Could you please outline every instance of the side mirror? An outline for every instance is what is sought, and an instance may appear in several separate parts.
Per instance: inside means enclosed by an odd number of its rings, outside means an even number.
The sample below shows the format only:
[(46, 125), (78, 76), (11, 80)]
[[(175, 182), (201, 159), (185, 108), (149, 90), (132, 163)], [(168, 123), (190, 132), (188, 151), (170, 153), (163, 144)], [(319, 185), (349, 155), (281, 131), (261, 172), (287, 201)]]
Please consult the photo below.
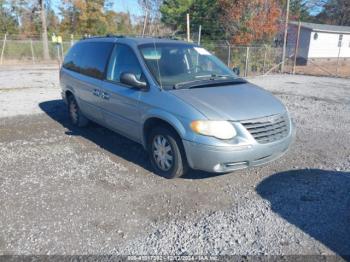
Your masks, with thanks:
[(120, 78), (120, 82), (127, 85), (141, 89), (145, 89), (147, 87), (147, 83), (145, 82), (140, 81), (136, 78), (135, 74), (131, 73), (124, 72), (126, 73), (122, 73)]
[(240, 68), (239, 67), (235, 67), (231, 69), (233, 70), (232, 71), (238, 76), (240, 75)]

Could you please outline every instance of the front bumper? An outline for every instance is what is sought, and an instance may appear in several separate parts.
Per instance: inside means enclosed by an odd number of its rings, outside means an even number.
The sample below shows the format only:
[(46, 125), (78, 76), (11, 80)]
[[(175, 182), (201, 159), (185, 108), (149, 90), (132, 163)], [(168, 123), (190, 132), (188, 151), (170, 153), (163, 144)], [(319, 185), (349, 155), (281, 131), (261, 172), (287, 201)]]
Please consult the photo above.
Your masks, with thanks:
[(288, 149), (295, 138), (296, 128), (292, 125), (290, 134), (282, 140), (267, 144), (260, 144), (256, 142), (252, 144), (247, 145), (223, 147), (213, 146), (206, 145), (184, 140), (183, 141), (189, 166), (194, 169), (206, 171), (208, 172), (223, 173), (246, 168), (262, 165), (277, 159), (287, 152)]

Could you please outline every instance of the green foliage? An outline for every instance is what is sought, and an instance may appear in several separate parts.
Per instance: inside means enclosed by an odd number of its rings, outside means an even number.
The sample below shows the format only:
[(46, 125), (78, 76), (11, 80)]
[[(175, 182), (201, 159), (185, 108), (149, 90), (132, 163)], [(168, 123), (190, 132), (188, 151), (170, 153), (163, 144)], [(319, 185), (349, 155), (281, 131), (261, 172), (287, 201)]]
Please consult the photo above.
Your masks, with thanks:
[(315, 18), (318, 20), (322, 22), (323, 23), (345, 26), (350, 26), (350, 1), (348, 0), (329, 0), (324, 6), (322, 12)]
[(220, 25), (220, 8), (219, 4), (217, 0), (195, 0), (190, 9), (191, 17), (191, 22), (192, 26), (190, 27), (195, 30), (199, 28), (199, 25), (202, 25), (202, 36), (204, 42), (207, 39), (215, 40), (218, 39), (222, 39), (224, 35), (224, 31)]
[(310, 14), (309, 12), (309, 8), (307, 5), (308, 2), (304, 0), (292, 0), (290, 3), (290, 19), (293, 20), (299, 20), (305, 22), (311, 22), (313, 18)]
[(50, 10), (47, 10), (47, 23), (48, 31), (49, 33), (53, 33), (58, 32), (59, 28), (59, 20), (57, 16), (53, 10), (52, 9), (48, 9)]
[(160, 11), (162, 15), (161, 21), (167, 26), (177, 31), (181, 32), (185, 32), (187, 27), (186, 22), (186, 14), (189, 13), (190, 15), (191, 26), (191, 30), (197, 32), (200, 25), (202, 25), (202, 36), (205, 42), (205, 38), (209, 38), (213, 39), (221, 37), (223, 35), (223, 31), (220, 27), (219, 22), (219, 12), (220, 8), (217, 0), (164, 0), (164, 1), (160, 8)]
[(18, 31), (18, 22), (16, 19), (16, 18), (11, 10), (11, 6), (9, 1), (4, 0), (0, 0), (0, 33), (4, 34), (7, 33), (12, 34), (16, 34)]
[(86, 35), (103, 35), (109, 33), (126, 32), (132, 28), (129, 14), (123, 13), (118, 13), (110, 9), (111, 7), (110, 1), (102, 0), (74, 0), (76, 1), (68, 0), (63, 0), (60, 8), (61, 14), (63, 18), (60, 27), (60, 32), (66, 35), (71, 34)]
[(120, 12), (121, 13), (119, 13), (112, 11), (107, 11), (106, 13), (107, 31), (108, 33), (115, 34), (130, 34), (133, 30), (130, 17), (129, 14)]
[(194, 0), (164, 0), (164, 1), (160, 8), (160, 12), (162, 13), (162, 17), (161, 21), (173, 29), (176, 30), (184, 31), (186, 28), (186, 13), (190, 12), (189, 11), (189, 9), (193, 4)]
[(70, 0), (62, 0), (61, 10), (61, 14), (63, 18), (61, 24), (61, 32), (69, 34), (75, 33), (80, 34), (90, 34), (94, 35), (106, 33), (107, 29), (106, 19), (103, 12), (105, 1), (103, 0), (94, 1), (90, 0), (78, 0), (74, 1)]

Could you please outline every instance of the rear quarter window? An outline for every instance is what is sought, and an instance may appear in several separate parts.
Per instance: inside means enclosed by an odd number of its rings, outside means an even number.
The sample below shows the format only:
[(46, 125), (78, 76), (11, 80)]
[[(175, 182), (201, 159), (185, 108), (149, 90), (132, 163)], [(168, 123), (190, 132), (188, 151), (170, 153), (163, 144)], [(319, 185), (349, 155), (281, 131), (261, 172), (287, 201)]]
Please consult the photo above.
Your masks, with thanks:
[(80, 61), (83, 55), (82, 52), (81, 44), (79, 42), (72, 47), (70, 49), (68, 53), (65, 57), (63, 64), (63, 67), (70, 70), (78, 72), (80, 72), (80, 65), (81, 61)]
[(63, 67), (70, 70), (75, 71), (88, 76), (100, 79), (104, 79), (104, 74), (107, 63), (114, 44), (110, 42), (79, 42), (71, 48), (64, 61)]

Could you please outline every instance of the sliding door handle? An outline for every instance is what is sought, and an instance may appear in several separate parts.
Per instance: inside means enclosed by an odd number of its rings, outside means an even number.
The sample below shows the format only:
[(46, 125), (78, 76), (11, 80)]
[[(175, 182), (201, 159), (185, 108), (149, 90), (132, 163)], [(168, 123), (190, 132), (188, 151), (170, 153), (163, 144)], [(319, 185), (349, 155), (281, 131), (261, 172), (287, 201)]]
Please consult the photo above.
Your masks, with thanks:
[(108, 93), (104, 92), (103, 91), (101, 97), (106, 100), (109, 100), (110, 96)]

